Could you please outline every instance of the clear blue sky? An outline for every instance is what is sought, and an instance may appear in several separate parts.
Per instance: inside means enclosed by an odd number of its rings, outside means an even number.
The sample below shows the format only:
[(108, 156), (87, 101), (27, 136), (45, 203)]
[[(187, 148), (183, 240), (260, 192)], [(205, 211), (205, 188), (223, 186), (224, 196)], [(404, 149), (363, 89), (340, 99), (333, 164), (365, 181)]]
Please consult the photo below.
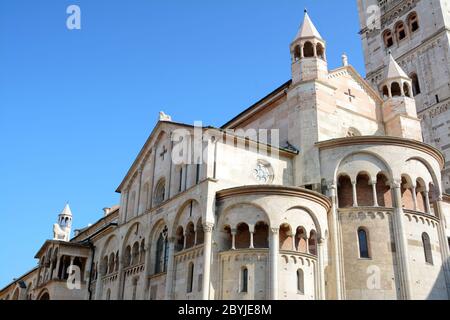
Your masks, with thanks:
[[(0, 0), (0, 233), (0, 288), (36, 265), (33, 257), (44, 241), (52, 237), (52, 226), (66, 201), (70, 202), (74, 216), (74, 228), (80, 228), (102, 217), (102, 207), (118, 204), (119, 198), (115, 191), (155, 124), (159, 110), (164, 110), (176, 121), (190, 123), (200, 120), (209, 125), (219, 126), (291, 78), (289, 46), (303, 18), (303, 9), (307, 7), (311, 17), (326, 41), (330, 69), (341, 65), (341, 53), (347, 52), (351, 64), (364, 73), (357, 14), (356, 1), (306, 0), (82, 0)], [(66, 27), (66, 8), (72, 4), (80, 5), (82, 14), (82, 30), (69, 31)]]

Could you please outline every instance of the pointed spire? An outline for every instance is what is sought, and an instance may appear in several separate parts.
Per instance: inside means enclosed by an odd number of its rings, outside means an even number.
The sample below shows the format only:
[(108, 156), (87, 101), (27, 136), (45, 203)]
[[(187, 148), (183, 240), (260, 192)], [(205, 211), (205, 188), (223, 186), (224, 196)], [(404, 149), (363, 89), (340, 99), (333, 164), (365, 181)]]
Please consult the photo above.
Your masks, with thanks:
[(408, 75), (404, 72), (404, 71), (398, 64), (395, 60), (391, 53), (389, 53), (389, 62), (385, 77), (385, 80), (399, 78), (404, 78), (409, 79)]
[(62, 212), (61, 211), (60, 215), (71, 216), (72, 216), (72, 214), (69, 204), (67, 203), (64, 208)]
[(300, 38), (307, 38), (314, 37), (322, 40), (322, 38), (320, 34), (314, 25), (308, 14), (306, 8), (305, 10), (304, 21), (295, 39), (296, 40)]

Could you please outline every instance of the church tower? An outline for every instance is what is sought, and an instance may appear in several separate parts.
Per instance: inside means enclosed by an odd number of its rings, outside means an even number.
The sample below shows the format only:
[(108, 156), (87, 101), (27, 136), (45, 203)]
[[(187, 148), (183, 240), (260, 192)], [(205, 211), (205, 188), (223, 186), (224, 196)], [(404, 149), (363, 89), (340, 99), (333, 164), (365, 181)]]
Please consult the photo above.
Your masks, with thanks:
[(71, 228), (72, 224), (72, 213), (69, 204), (68, 205), (67, 203), (62, 212), (58, 215), (58, 219), (57, 223), (54, 224), (53, 229), (53, 240), (64, 241), (70, 241)]
[(417, 117), (417, 114), (415, 101), (412, 97), (411, 86), (411, 80), (397, 63), (391, 55), (389, 55), (389, 63), (385, 73), (385, 76), (380, 88), (384, 99), (383, 108), (383, 117), (385, 124), (387, 135), (416, 140), (422, 142), (422, 134), (420, 121)]
[(328, 73), (325, 48), (325, 42), (312, 22), (306, 10), (305, 9), (304, 21), (295, 38), (291, 45), (292, 71), (292, 79), (294, 84), (300, 82), (315, 80), (326, 80)]
[(380, 88), (390, 61), (389, 51), (402, 68), (407, 76), (411, 79), (412, 93), (416, 103), (418, 117), (421, 121), (424, 142), (434, 146), (443, 152), (447, 160), (446, 168), (443, 174), (443, 189), (450, 194), (450, 85), (450, 0), (358, 0), (358, 7), (361, 31), (360, 31), (365, 59), (366, 77), (375, 90)]

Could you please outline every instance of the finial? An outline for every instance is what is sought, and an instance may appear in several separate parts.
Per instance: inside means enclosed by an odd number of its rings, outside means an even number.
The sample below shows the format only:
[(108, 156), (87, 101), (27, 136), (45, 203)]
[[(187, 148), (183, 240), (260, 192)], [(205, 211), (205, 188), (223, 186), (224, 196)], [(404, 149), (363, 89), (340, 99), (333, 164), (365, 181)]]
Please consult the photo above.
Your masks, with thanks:
[(172, 120), (171, 116), (170, 116), (166, 114), (162, 111), (159, 114), (159, 121), (164, 121), (171, 122)]
[(388, 54), (391, 55), (392, 53), (392, 51), (390, 50), (388, 50)]
[(344, 66), (348, 66), (348, 57), (345, 52), (344, 54), (343, 52), (342, 57), (342, 65)]
[(308, 11), (307, 8), (305, 8), (304, 11), (305, 15)]

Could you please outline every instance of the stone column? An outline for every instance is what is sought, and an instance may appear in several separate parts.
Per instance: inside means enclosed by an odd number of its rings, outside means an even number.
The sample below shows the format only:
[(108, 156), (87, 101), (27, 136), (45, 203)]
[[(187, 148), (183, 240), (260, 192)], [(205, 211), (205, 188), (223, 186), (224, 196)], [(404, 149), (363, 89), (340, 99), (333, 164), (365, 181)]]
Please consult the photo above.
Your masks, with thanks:
[(340, 234), (337, 200), (337, 188), (336, 184), (329, 185), (330, 194), (332, 201), (331, 216), (332, 222), (330, 234), (332, 235), (333, 249), (333, 262), (335, 270), (334, 271), (336, 278), (336, 299), (339, 300), (343, 299), (343, 288), (341, 260), (341, 252), (339, 244)]
[(425, 199), (425, 211), (427, 214), (431, 214), (431, 207), (429, 197), (429, 192), (428, 190), (424, 190), (423, 193), (423, 195)]
[(54, 275), (53, 274), (53, 279), (58, 279), (60, 264), (60, 257), (58, 253), (57, 258), (56, 268), (55, 271), (56, 271)]
[(415, 211), (419, 210), (416, 208), (418, 208), (417, 203), (416, 186), (412, 186), (411, 189), (413, 200), (413, 207)]
[(254, 249), (254, 226), (250, 226), (249, 228), (250, 238), (250, 247), (248, 248), (253, 249)]
[(118, 281), (117, 300), (123, 300), (124, 290), (125, 281), (124, 268), (124, 262), (123, 253), (119, 252), (119, 255), (121, 255), (119, 259), (120, 259), (118, 275)]
[(441, 257), (442, 257), (444, 273), (446, 281), (446, 285), (448, 297), (450, 300), (450, 251), (446, 234), (446, 230), (445, 221), (444, 211), (442, 207), (442, 203), (443, 199), (442, 196), (439, 196), (436, 203), (437, 216), (439, 219), (438, 233), (440, 245)]
[(318, 261), (317, 268), (317, 274), (318, 294), (317, 298), (320, 300), (326, 300), (325, 291), (325, 279), (324, 274), (325, 276), (324, 263), (324, 245), (325, 239), (319, 239), (317, 245), (317, 257)]
[(396, 241), (396, 246), (397, 260), (399, 264), (399, 269), (401, 284), (402, 299), (407, 300), (412, 299), (411, 284), (411, 278), (409, 270), (408, 253), (408, 247), (405, 229), (404, 226), (404, 214), (402, 206), (401, 182), (393, 182), (392, 188), (394, 189), (395, 213), (393, 218), (394, 234)]
[(212, 249), (212, 233), (214, 224), (210, 223), (203, 224), (204, 234), (204, 254), (203, 269), (204, 267), (202, 289), (203, 287), (202, 298), (204, 300), (209, 300), (210, 278), (211, 263)]
[(231, 230), (232, 240), (232, 245), (231, 250), (236, 250), (236, 245), (235, 241), (236, 239), (236, 235), (237, 231), (234, 229)]
[(377, 191), (376, 186), (377, 182), (376, 181), (372, 181), (373, 198), (373, 206), (375, 207), (379, 207), (377, 196)]
[(270, 247), (270, 261), (271, 265), (270, 272), (270, 286), (271, 300), (278, 300), (278, 266), (279, 244), (279, 228), (271, 228), (270, 231), (271, 242)]
[(183, 250), (185, 250), (187, 246), (187, 238), (189, 234), (188, 235), (187, 229), (184, 235), (184, 237)]
[(357, 190), (356, 188), (357, 182), (355, 181), (350, 182), (352, 183), (352, 187), (353, 201), (353, 207), (358, 207), (357, 194)]
[(169, 238), (168, 239), (168, 263), (166, 277), (165, 299), (166, 300), (171, 300), (173, 299), (172, 294), (173, 287), (173, 283), (175, 275), (174, 271), (175, 269), (174, 262), (174, 258), (175, 238), (173, 237)]
[(295, 243), (296, 241), (295, 235), (292, 231), (291, 233), (292, 239), (292, 249), (293, 251), (297, 251)]

